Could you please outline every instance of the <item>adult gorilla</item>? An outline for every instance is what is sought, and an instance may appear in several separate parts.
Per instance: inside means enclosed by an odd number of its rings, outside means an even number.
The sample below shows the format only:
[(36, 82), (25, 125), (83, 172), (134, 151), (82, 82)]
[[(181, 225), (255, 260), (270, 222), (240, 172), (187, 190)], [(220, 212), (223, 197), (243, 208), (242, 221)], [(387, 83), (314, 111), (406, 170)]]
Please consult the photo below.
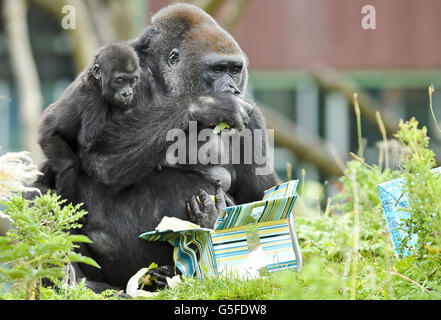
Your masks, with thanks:
[[(211, 195), (216, 192), (216, 181), (221, 180), (228, 196), (238, 203), (260, 200), (265, 189), (278, 183), (274, 174), (256, 175), (257, 163), (217, 165), (162, 166), (162, 170), (155, 170), (158, 164), (164, 162), (167, 150), (171, 143), (166, 138), (168, 132), (173, 129), (188, 130), (190, 120), (197, 121), (199, 129), (211, 127), (215, 124), (226, 122), (232, 127), (241, 130), (246, 126), (250, 129), (265, 129), (265, 124), (261, 114), (250, 101), (246, 101), (245, 92), (247, 81), (247, 58), (233, 38), (226, 32), (207, 14), (195, 6), (184, 4), (175, 4), (161, 10), (152, 17), (152, 24), (140, 37), (130, 42), (139, 56), (142, 70), (150, 69), (160, 92), (159, 97), (153, 97), (149, 92), (136, 98), (137, 107), (133, 111), (109, 122), (94, 150), (78, 150), (82, 165), (78, 181), (80, 197), (89, 213), (81, 231), (95, 242), (81, 247), (82, 253), (95, 259), (102, 268), (98, 269), (84, 265), (80, 266), (91, 288), (98, 291), (110, 287), (124, 288), (128, 280), (137, 270), (154, 262), (161, 266), (173, 266), (171, 245), (164, 243), (150, 243), (138, 238), (139, 234), (154, 229), (164, 216), (172, 216), (187, 220), (187, 203), (200, 189)], [(213, 207), (197, 208), (193, 204), (189, 211), (196, 216), (202, 212), (214, 214)], [(262, 135), (262, 141), (252, 141), (266, 146), (266, 136)], [(141, 77), (139, 85), (151, 88)]]

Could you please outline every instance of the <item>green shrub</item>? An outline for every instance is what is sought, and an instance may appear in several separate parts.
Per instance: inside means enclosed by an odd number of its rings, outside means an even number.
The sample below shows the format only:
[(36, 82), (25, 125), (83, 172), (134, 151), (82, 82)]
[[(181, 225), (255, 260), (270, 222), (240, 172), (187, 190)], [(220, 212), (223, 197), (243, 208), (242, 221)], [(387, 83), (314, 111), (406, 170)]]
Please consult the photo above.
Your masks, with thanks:
[[(406, 230), (407, 236), (401, 243), (401, 253), (406, 249), (413, 251), (420, 259), (434, 259), (441, 263), (441, 218), (440, 214), (441, 206), (441, 175), (430, 171), (436, 164), (434, 152), (429, 147), (429, 140), (426, 127), (418, 128), (418, 122), (413, 118), (408, 122), (400, 122), (400, 129), (396, 135), (399, 140), (406, 149), (401, 158), (401, 165), (404, 170), (403, 175), (405, 182), (403, 190), (407, 195), (410, 207), (406, 210), (410, 213), (410, 218), (406, 219), (402, 229)], [(410, 239), (414, 233), (418, 237), (413, 249)]]
[(55, 281), (59, 278), (66, 278), (66, 273), (62, 268), (74, 262), (86, 263), (99, 268), (98, 264), (92, 259), (75, 252), (76, 244), (81, 242), (88, 243), (92, 242), (85, 236), (73, 234), (66, 230), (73, 230), (81, 227), (79, 220), (85, 216), (86, 211), (80, 210), (80, 206), (64, 205), (66, 200), (60, 200), (59, 196), (47, 194), (32, 201), (23, 199), (21, 195), (14, 196), (10, 200), (3, 203), (6, 207), (5, 212), (11, 220), (12, 228), (5, 237), (0, 237), (0, 284), (10, 282), (14, 284), (14, 288), (18, 288), (18, 295), (22, 294), (24, 298), (29, 299), (33, 298), (40, 299), (41, 280), (47, 278)]

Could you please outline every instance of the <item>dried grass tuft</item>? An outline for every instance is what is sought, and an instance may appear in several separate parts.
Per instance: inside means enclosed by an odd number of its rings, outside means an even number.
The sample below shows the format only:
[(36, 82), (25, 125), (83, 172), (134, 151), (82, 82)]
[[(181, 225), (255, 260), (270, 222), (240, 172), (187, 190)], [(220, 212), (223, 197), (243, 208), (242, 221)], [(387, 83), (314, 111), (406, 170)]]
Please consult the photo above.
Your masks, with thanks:
[(29, 187), (36, 179), (42, 173), (38, 171), (37, 167), (33, 162), (29, 152), (23, 151), (24, 152), (7, 153), (0, 157), (0, 201), (7, 200), (16, 192), (41, 192), (36, 188)]

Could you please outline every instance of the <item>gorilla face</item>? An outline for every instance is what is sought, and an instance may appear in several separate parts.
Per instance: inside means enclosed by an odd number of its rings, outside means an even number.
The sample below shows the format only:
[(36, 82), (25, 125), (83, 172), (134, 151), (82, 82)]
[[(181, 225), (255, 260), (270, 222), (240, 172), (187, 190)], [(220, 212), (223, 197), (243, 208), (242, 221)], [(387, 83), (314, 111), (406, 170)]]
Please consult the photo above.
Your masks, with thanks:
[(209, 54), (203, 58), (201, 62), (205, 69), (202, 73), (202, 77), (207, 90), (210, 90), (216, 92), (220, 92), (231, 93), (239, 96), (243, 91), (239, 88), (244, 62), (242, 56), (238, 55), (229, 56), (225, 56), (217, 54)]
[(180, 54), (181, 50), (175, 48), (171, 50), (168, 59), (168, 67), (167, 73), (169, 82), (174, 90), (171, 91), (180, 94), (180, 92), (201, 94), (214, 93), (229, 93), (240, 96), (244, 90), (244, 83), (245, 73), (244, 68), (245, 60), (242, 54), (221, 54), (210, 52), (207, 53), (203, 52), (201, 56), (196, 58), (195, 55), (183, 54), (182, 59)]
[(101, 89), (101, 94), (108, 103), (114, 107), (125, 107), (131, 103), (134, 95), (134, 89), (137, 84), (141, 69), (140, 70), (139, 60), (135, 51), (131, 47), (121, 43), (116, 43), (103, 48), (96, 55), (92, 69), (92, 74)]
[(175, 4), (162, 9), (152, 17), (152, 27), (146, 29), (144, 33), (130, 42), (140, 58), (142, 67), (151, 69), (157, 82), (168, 95), (175, 96), (193, 96), (217, 93), (228, 93), (240, 98), (244, 98), (246, 89), (248, 74), (248, 58), (231, 35), (220, 27), (211, 17), (197, 7), (186, 4)]
[(103, 86), (107, 89), (106, 95), (108, 96), (108, 100), (112, 102), (112, 105), (117, 106), (126, 106), (132, 102), (133, 96), (133, 91), (138, 81), (138, 73), (136, 72), (131, 73), (121, 72), (116, 71), (109, 75), (107, 75), (107, 79), (103, 78), (103, 82), (106, 83), (106, 79), (108, 84)]

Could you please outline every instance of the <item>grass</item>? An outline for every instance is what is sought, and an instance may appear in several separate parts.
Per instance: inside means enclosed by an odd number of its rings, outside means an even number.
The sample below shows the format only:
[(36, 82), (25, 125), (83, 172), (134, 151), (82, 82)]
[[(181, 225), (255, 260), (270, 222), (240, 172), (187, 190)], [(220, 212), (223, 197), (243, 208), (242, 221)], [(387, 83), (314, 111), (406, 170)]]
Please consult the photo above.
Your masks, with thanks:
[[(192, 278), (185, 279), (182, 283), (172, 289), (168, 288), (159, 292), (155, 299), (163, 299), (174, 300), (178, 299), (203, 300), (254, 300), (270, 299), (277, 296), (280, 291), (280, 286), (273, 275), (260, 279), (246, 280), (242, 280), (232, 277), (214, 277), (203, 280)], [(290, 276), (294, 276), (292, 271)]]

